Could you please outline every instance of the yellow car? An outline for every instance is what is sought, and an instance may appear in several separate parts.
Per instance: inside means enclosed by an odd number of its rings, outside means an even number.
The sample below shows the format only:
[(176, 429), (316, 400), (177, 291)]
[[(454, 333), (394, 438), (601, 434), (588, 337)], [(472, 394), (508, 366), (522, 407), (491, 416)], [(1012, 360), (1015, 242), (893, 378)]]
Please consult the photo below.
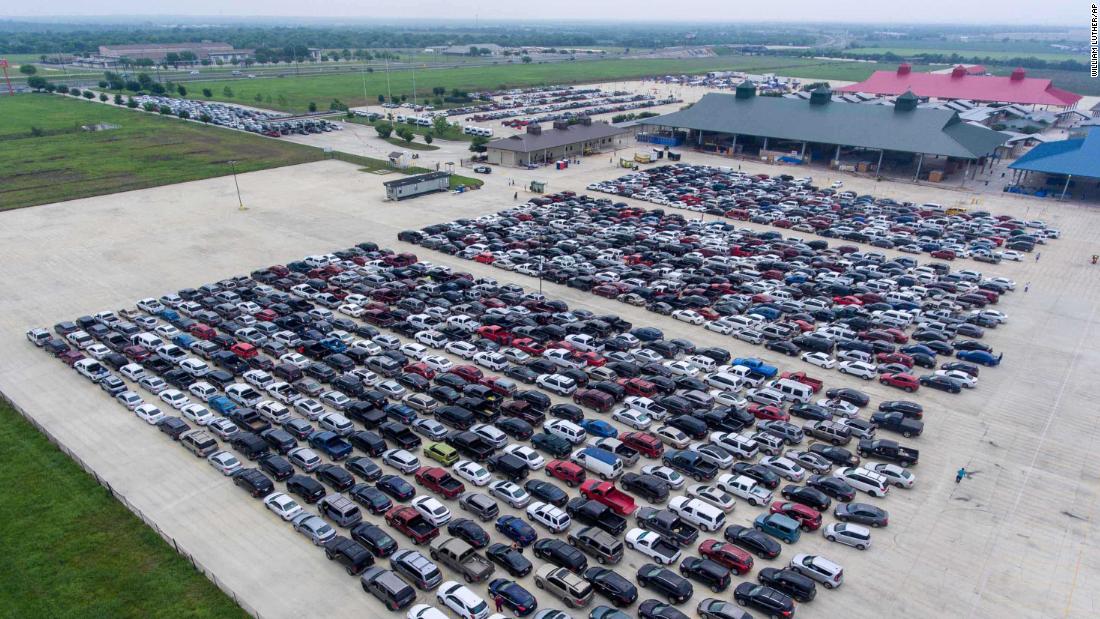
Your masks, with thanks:
[(425, 445), (423, 449), (424, 455), (440, 463), (445, 466), (450, 466), (459, 460), (459, 454), (453, 447), (441, 442), (432, 442)]

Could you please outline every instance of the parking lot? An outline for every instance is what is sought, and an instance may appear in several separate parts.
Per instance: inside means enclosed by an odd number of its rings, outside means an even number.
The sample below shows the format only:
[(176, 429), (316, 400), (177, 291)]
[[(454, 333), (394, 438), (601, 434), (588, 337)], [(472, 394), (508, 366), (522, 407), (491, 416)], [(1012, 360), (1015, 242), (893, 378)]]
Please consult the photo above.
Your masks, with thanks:
[[(232, 184), (220, 179), (8, 213), (3, 232), (12, 292), (3, 299), (5, 329), (0, 389), (89, 463), (264, 616), (353, 611), (376, 607), (353, 580), (206, 466), (146, 428), (104, 396), (81, 397), (89, 388), (81, 378), (30, 347), (21, 336), (25, 329), (132, 302), (137, 299), (368, 240), (399, 250), (419, 251), (394, 240), (399, 230), (495, 212), (512, 199), (503, 183), (463, 196), (438, 195), (399, 205), (381, 203), (379, 181), (336, 161), (239, 177), (251, 211), (237, 212)], [(987, 334), (987, 341), (1005, 354), (1005, 365), (982, 375), (981, 389), (960, 395), (920, 392), (927, 411), (917, 489), (890, 495), (891, 527), (878, 533), (873, 549), (863, 554), (809, 536), (794, 549), (820, 551), (844, 564), (847, 584), (800, 608), (800, 616), (878, 616), (903, 612), (916, 616), (1089, 616), (1095, 603), (1095, 543), (1091, 538), (1097, 479), (1086, 472), (1092, 436), (1089, 387), (1100, 361), (1087, 342), (1095, 338), (1096, 270), (1086, 261), (1100, 234), (1094, 215), (1071, 206), (1043, 216), (1068, 233), (1044, 249), (1041, 262), (981, 266), (984, 271), (1032, 283), (1028, 294), (1018, 291), (998, 307), (1010, 315), (1010, 324)], [(598, 313), (617, 313), (637, 325), (657, 325), (670, 337), (686, 337), (700, 345), (723, 345), (738, 357), (759, 354), (757, 347), (564, 286), (545, 284), (546, 294)], [(422, 251), (420, 258), (506, 281), (512, 278), (488, 266)], [(829, 385), (865, 388), (875, 401), (898, 396), (894, 390), (829, 373)], [(79, 235), (110, 217), (112, 234), (89, 243)], [(569, 177), (579, 191), (608, 172), (592, 168), (587, 178)], [(953, 470), (963, 465), (974, 475), (955, 487)], [(631, 573), (643, 561), (629, 550), (624, 565)], [(734, 513), (740, 524), (752, 510), (742, 503)], [(513, 280), (531, 289), (538, 281), (517, 274)]]

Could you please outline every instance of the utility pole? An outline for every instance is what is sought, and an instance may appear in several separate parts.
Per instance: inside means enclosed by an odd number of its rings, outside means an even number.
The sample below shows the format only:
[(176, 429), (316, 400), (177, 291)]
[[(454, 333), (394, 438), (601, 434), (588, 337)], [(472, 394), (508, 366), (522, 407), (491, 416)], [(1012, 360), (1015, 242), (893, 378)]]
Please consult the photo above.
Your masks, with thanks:
[(417, 104), (416, 85), (415, 64), (413, 64), (411, 68), (412, 72), (412, 81), (413, 99), (413, 103), (414, 107)]
[(390, 82), (389, 65), (389, 59), (388, 52), (382, 52), (387, 55), (385, 57), (385, 69), (387, 89), (387, 97), (392, 103), (392, 94)]
[(235, 160), (230, 160), (229, 162), (231, 166), (235, 187), (239, 203), (238, 211), (242, 211), (249, 210), (243, 204), (243, 198), (242, 200), (237, 177), (236, 165), (237, 161)]

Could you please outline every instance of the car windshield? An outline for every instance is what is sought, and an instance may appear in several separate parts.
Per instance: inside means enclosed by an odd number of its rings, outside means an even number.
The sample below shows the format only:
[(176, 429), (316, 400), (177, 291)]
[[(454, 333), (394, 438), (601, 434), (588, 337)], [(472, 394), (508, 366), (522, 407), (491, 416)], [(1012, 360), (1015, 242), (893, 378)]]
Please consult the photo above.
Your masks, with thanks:
[(487, 607), (487, 603), (482, 600), (476, 605), (470, 609), (471, 615), (475, 617), (486, 611)]

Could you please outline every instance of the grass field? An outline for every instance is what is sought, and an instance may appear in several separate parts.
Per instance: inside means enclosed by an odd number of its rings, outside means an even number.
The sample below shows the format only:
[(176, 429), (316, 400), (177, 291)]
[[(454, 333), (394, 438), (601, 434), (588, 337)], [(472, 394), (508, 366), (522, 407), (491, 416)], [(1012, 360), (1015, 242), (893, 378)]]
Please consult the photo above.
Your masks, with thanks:
[[(430, 96), (432, 88), (476, 90), (555, 84), (562, 84), (634, 79), (647, 76), (686, 73), (697, 73), (715, 70), (736, 70), (790, 74), (792, 69), (820, 65), (822, 61), (801, 58), (753, 56), (726, 56), (717, 58), (607, 60), (533, 64), (503, 64), (499, 66), (415, 71), (418, 97)], [(388, 87), (385, 72), (377, 71), (369, 74), (345, 74), (204, 82), (188, 82), (188, 89), (194, 93), (210, 87), (214, 99), (246, 103), (254, 101), (255, 94), (278, 101), (280, 95), (285, 98), (286, 104), (275, 108), (303, 112), (311, 101), (323, 109), (335, 98), (349, 105), (376, 104), (378, 95), (408, 95), (411, 99), (413, 92), (413, 71), (391, 72)], [(223, 91), (227, 85), (232, 89), (234, 97), (225, 97)]]
[[(238, 173), (319, 160), (324, 156), (319, 149), (162, 116), (57, 95), (29, 94), (0, 98), (0, 210), (144, 188), (225, 175), (232, 172), (228, 161), (235, 160)], [(80, 126), (102, 123), (118, 125), (117, 129), (89, 132)], [(32, 127), (41, 133), (33, 136)]]
[(944, 54), (949, 55), (955, 53), (967, 58), (976, 57), (998, 59), (1023, 58), (1032, 57), (1050, 61), (1077, 60), (1082, 62), (1087, 60), (1087, 56), (1080, 54), (1001, 50), (962, 49), (946, 47), (942, 48), (891, 47), (873, 47), (869, 48), (858, 48), (845, 50), (845, 54), (862, 55), (882, 54), (891, 52), (899, 56), (907, 57), (922, 54)]
[(395, 146), (412, 150), (423, 151), (432, 151), (437, 150), (440, 148), (437, 146), (415, 141), (407, 142), (401, 138), (392, 136), (386, 139), (387, 142)]
[(4, 489), (4, 500), (0, 502), (0, 546), (5, 556), (0, 568), (0, 615), (7, 617), (110, 617), (114, 618), (179, 617), (248, 617), (240, 608), (111, 495), (16, 412), (7, 401), (0, 399), (0, 481)]
[[(412, 130), (414, 134), (421, 136), (431, 133), (434, 139), (440, 140), (461, 141), (470, 142), (474, 136), (464, 134), (460, 128), (452, 125), (442, 134), (438, 133), (434, 127), (425, 127), (417, 125), (402, 124), (387, 120), (386, 122), (390, 122), (395, 128), (406, 127)], [(369, 126), (373, 126), (383, 120), (370, 121), (364, 117), (357, 116), (345, 119), (346, 121)]]

